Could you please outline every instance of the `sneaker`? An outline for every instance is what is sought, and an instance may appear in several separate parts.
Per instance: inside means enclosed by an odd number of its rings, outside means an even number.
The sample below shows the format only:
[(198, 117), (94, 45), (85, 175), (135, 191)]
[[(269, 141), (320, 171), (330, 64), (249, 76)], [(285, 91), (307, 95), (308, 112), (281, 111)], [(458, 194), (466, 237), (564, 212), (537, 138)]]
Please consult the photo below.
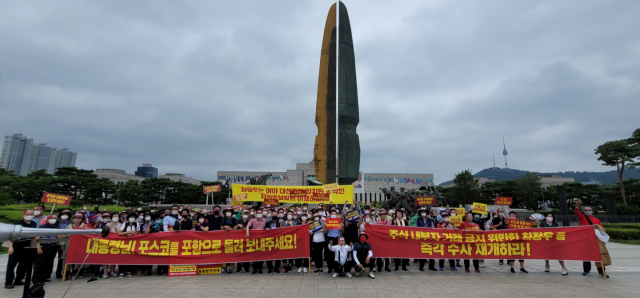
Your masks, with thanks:
[(338, 273), (334, 273), (333, 276), (335, 279), (338, 275)]
[(503, 265), (503, 261), (499, 261), (499, 265)]
[(105, 279), (106, 279), (110, 276), (108, 274), (104, 274), (100, 276), (100, 278)]
[(359, 276), (361, 274), (359, 272), (355, 272), (355, 276)]
[(452, 267), (451, 270), (453, 271), (457, 271), (457, 268), (456, 267)]
[(562, 270), (562, 275), (568, 275), (568, 271), (566, 267), (563, 267)]
[(439, 267), (439, 270), (442, 271), (445, 269), (443, 267)]
[(483, 263), (481, 263), (480, 266), (480, 268), (486, 268), (486, 265)]
[(368, 275), (370, 277), (368, 278), (375, 279), (375, 276), (371, 270)]
[[(601, 277), (603, 277), (605, 276), (601, 273), (599, 273), (600, 278)], [(609, 277), (607, 274), (606, 276), (607, 280)]]
[(124, 277), (124, 273), (119, 273), (119, 278), (123, 278)]
[(511, 268), (510, 271), (512, 273), (516, 273), (514, 268)]
[(353, 276), (349, 273), (346, 273), (346, 276), (350, 278)]
[(466, 272), (470, 272), (470, 269), (466, 268), (465, 271)]
[[(300, 273), (304, 270), (303, 269), (302, 267), (298, 269), (297, 272)], [(305, 271), (306, 273), (306, 270)]]
[(436, 271), (438, 270), (434, 267), (429, 267), (429, 270), (432, 271)]
[(378, 271), (375, 267), (374, 269), (373, 267), (372, 272), (377, 272)]
[(528, 271), (523, 268), (522, 269), (521, 267), (520, 272), (525, 273), (530, 273)]
[(108, 274), (110, 275), (108, 276), (112, 277), (116, 277), (118, 275), (116, 273), (112, 272)]
[(14, 286), (19, 285), (25, 285), (25, 283), (21, 280), (17, 280), (19, 281), (15, 281), (13, 284)]
[(545, 272), (550, 272), (550, 266), (551, 265), (547, 264), (545, 266)]
[(480, 273), (480, 270), (478, 269), (475, 270), (476, 273)]
[(585, 276), (589, 276), (590, 272), (583, 272), (582, 275)]
[(10, 283), (5, 283), (5, 288), (8, 289), (13, 289), (14, 287), (14, 285)]
[(308, 271), (306, 267), (303, 267), (303, 271), (304, 273), (308, 273)]

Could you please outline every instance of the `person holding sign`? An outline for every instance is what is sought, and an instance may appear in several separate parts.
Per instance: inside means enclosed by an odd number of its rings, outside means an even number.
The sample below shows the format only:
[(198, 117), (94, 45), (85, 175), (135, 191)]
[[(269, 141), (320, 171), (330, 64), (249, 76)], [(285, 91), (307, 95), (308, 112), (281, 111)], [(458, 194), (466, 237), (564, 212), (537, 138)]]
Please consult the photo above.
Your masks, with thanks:
[(310, 228), (309, 232), (312, 236), (312, 241), (311, 246), (312, 250), (312, 254), (311, 258), (315, 259), (313, 260), (316, 267), (313, 273), (323, 272), (323, 255), (324, 249), (327, 243), (324, 230), (324, 221), (321, 221), (321, 211), (320, 211), (314, 215), (312, 223), (309, 224)]
[[(536, 226), (540, 228), (543, 228), (558, 227), (558, 225), (554, 220), (553, 214), (547, 214), (545, 219), (546, 220), (541, 223), (537, 218), (536, 221)], [(564, 261), (560, 260), (559, 261), (559, 262), (562, 268), (562, 275), (568, 275), (568, 271), (566, 267), (565, 266)], [(550, 267), (549, 260), (545, 260), (545, 272), (550, 272)]]
[[(465, 219), (465, 221), (461, 224), (460, 229), (461, 230), (472, 231), (481, 231), (481, 230), (480, 226), (476, 223), (474, 222), (472, 213), (467, 213)], [(480, 273), (479, 264), (479, 260), (475, 259), (473, 261), (473, 265), (476, 273)], [(465, 272), (470, 272), (470, 260), (466, 259), (464, 261)]]
[[(392, 221), (392, 225), (398, 226), (402, 227), (409, 226), (409, 222), (405, 219), (404, 220), (404, 215), (403, 211), (399, 210), (395, 211), (395, 216)], [(405, 267), (409, 265), (409, 259), (404, 259), (396, 258), (395, 260), (394, 258), (395, 267), (395, 271), (398, 271), (401, 264), (403, 272), (404, 271), (408, 271), (409, 270)]]
[[(432, 219), (428, 215), (426, 207), (421, 207), (417, 212), (418, 217), (415, 221), (415, 227), (426, 228), (436, 228), (436, 226)], [(435, 268), (435, 259), (429, 259), (429, 270), (434, 271), (438, 271)], [(419, 270), (424, 272), (424, 267), (427, 260), (425, 259), (419, 259)]]
[[(331, 229), (327, 230), (327, 236), (329, 241), (335, 243), (339, 242), (338, 241), (338, 237), (339, 238), (343, 235), (341, 235), (344, 228), (344, 224), (341, 224), (341, 228), (339, 229)], [(335, 257), (334, 253), (332, 251), (328, 250), (327, 252), (327, 256), (325, 256), (325, 259), (328, 260), (334, 259)], [(336, 210), (332, 210), (330, 214), (330, 218), (338, 218), (338, 214)], [(332, 273), (333, 269), (333, 264), (334, 263), (330, 262), (326, 265), (328, 265), (328, 273)]]
[[(498, 217), (494, 217), (492, 220), (490, 229), (493, 230), (497, 230), (506, 229), (508, 226), (508, 222), (504, 215), (504, 211), (503, 210), (499, 208), (497, 211)], [(499, 265), (503, 265), (503, 261), (501, 258), (499, 261)]]
[[(507, 264), (509, 264), (511, 268), (511, 270), (510, 268), (511, 273), (516, 273), (514, 267), (515, 260), (507, 260)], [(524, 260), (519, 260), (520, 266), (520, 272), (524, 273), (528, 273), (528, 271), (524, 269)], [(512, 211), (510, 212), (509, 213), (509, 219), (516, 220), (517, 220), (517, 213), (513, 211)]]
[[(599, 226), (600, 230), (605, 231), (599, 219), (593, 216), (593, 211), (592, 207), (584, 206), (584, 216), (580, 211), (580, 206), (583, 202), (579, 199), (578, 199), (574, 210), (575, 214), (579, 221), (579, 225), (584, 225)], [(586, 260), (583, 264), (583, 270), (584, 268), (583, 276), (588, 276), (590, 272), (591, 268), (591, 262), (586, 262)], [(600, 276), (603, 276), (604, 272), (603, 271), (601, 262), (596, 262), (597, 269)], [(608, 274), (605, 278), (609, 278)]]

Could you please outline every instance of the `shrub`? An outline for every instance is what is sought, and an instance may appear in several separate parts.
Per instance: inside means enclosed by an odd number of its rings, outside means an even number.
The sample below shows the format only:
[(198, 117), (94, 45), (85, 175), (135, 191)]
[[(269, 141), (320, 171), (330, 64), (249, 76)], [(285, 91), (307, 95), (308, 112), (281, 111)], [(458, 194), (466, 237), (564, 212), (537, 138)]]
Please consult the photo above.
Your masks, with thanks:
[(639, 215), (640, 213), (640, 207), (634, 206), (626, 206), (623, 204), (617, 204), (616, 207), (616, 213), (619, 215)]
[(640, 240), (640, 230), (638, 229), (613, 228), (609, 228), (605, 230), (612, 240)]
[(617, 228), (632, 229), (636, 229), (640, 230), (640, 223), (603, 223), (603, 227), (608, 230), (610, 228)]

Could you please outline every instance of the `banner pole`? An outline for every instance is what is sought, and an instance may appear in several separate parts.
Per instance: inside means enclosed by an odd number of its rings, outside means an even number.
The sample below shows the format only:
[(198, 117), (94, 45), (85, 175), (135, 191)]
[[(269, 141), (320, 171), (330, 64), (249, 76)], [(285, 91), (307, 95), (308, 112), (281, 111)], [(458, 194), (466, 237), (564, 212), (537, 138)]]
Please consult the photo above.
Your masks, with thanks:
[(50, 216), (52, 214), (54, 209), (56, 205), (55, 203), (54, 203), (50, 213)]
[(605, 269), (605, 267), (602, 263), (603, 276), (605, 280), (607, 279), (607, 275)]
[(311, 259), (309, 256), (308, 261), (308, 271), (310, 275), (311, 273)]
[(64, 270), (62, 280), (62, 282), (66, 281), (67, 270), (68, 264), (65, 264), (64, 266)]

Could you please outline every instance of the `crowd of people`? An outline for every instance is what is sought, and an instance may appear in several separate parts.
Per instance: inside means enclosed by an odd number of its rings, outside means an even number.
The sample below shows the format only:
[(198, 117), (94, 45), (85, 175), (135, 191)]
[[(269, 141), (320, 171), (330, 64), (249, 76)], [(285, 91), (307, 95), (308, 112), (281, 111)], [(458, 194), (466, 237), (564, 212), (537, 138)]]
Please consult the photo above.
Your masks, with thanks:
[[(310, 229), (310, 255), (314, 273), (323, 273), (326, 265), (327, 272), (334, 277), (343, 276), (352, 277), (352, 268), (355, 275), (364, 274), (370, 278), (375, 278), (375, 272), (391, 272), (392, 263), (395, 271), (407, 271), (410, 264), (410, 259), (397, 259), (375, 258), (375, 248), (368, 243), (366, 224), (420, 227), (419, 228), (475, 231), (508, 229), (508, 221), (518, 215), (513, 211), (506, 213), (500, 209), (485, 215), (469, 212), (464, 215), (464, 220), (458, 227), (449, 220), (457, 215), (456, 210), (445, 207), (434, 210), (421, 207), (413, 217), (408, 217), (404, 209), (391, 210), (379, 209), (369, 205), (362, 207), (359, 203), (354, 205), (346, 204), (342, 207), (321, 204), (311, 209), (306, 203), (299, 206), (268, 206), (255, 207), (245, 204), (241, 210), (224, 209), (217, 205), (210, 210), (174, 205), (164, 210), (151, 205), (147, 212), (142, 208), (128, 208), (118, 213), (111, 213), (96, 206), (90, 211), (85, 205), (79, 211), (64, 210), (58, 214), (45, 215), (44, 206), (38, 206), (31, 210), (24, 211), (23, 218), (14, 224), (34, 228), (69, 229), (76, 227), (98, 229), (108, 226), (110, 233), (127, 237), (135, 235), (179, 231), (198, 231), (207, 232), (223, 230), (244, 230), (248, 238), (252, 230), (268, 230), (317, 222), (323, 227), (316, 231)], [(16, 285), (23, 285), (28, 266), (33, 266), (33, 274), (31, 279), (34, 284), (51, 282), (55, 258), (59, 260), (56, 270), (56, 278), (63, 278), (65, 246), (63, 242), (37, 243), (35, 248), (30, 248), (28, 238), (9, 243), (9, 257), (6, 275), (5, 288), (12, 288)], [(73, 279), (89, 274), (99, 278), (124, 277), (135, 275), (167, 275), (169, 267), (165, 265), (82, 265), (70, 265), (68, 275)], [(309, 258), (302, 258), (225, 264), (227, 273), (240, 273), (263, 274), (265, 264), (267, 273), (308, 272)], [(466, 272), (473, 270), (478, 273), (485, 267), (485, 260), (463, 260), (463, 265), (456, 259), (439, 259), (436, 267), (436, 259), (419, 259), (413, 261), (421, 271), (445, 271), (445, 261), (449, 261), (447, 270), (455, 271), (464, 266)], [(583, 214), (579, 211), (579, 203), (575, 210), (581, 225), (595, 225), (600, 223), (586, 206)], [(535, 227), (558, 227), (552, 214), (547, 214), (543, 221), (536, 221)], [(342, 218), (341, 229), (325, 229), (326, 218)], [(585, 262), (583, 275), (588, 275), (591, 269), (591, 262)], [(528, 273), (524, 265), (524, 260), (518, 260), (520, 273)], [(506, 260), (511, 272), (516, 273), (514, 266), (516, 260)], [(569, 274), (564, 262), (560, 261), (562, 275)], [(550, 272), (550, 262), (546, 260), (545, 271)], [(354, 211), (358, 210), (358, 216), (346, 217)], [(505, 261), (499, 260), (499, 265), (503, 265)], [(603, 274), (602, 269), (598, 268), (599, 274)]]

